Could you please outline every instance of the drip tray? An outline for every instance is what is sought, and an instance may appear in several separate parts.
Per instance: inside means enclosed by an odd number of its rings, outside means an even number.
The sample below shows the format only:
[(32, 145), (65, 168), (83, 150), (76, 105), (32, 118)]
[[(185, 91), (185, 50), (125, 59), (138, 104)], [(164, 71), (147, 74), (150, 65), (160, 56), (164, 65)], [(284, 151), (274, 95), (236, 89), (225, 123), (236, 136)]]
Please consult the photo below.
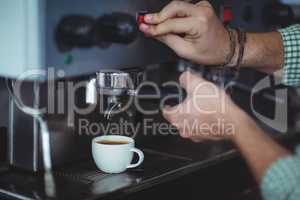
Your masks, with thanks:
[(83, 184), (90, 184), (94, 182), (98, 181), (104, 178), (113, 175), (107, 174), (106, 174), (96, 169), (93, 162), (91, 161), (86, 161), (88, 162), (84, 162), (76, 164), (72, 167), (66, 168), (62, 170), (56, 170), (54, 173), (55, 177), (69, 179), (67, 180), (77, 181)]
[[(191, 160), (187, 158), (174, 156), (151, 150), (144, 150), (145, 156), (145, 161), (140, 167), (133, 169), (121, 174), (106, 174), (98, 170), (93, 162), (94, 161), (83, 161), (79, 163), (75, 163), (71, 166), (54, 171), (54, 175), (56, 184), (56, 199), (70, 199), (74, 200), (79, 199), (96, 199), (108, 197), (110, 198), (118, 196), (125, 192), (131, 191), (135, 191), (158, 183), (164, 181), (164, 177), (169, 179), (171, 174), (182, 168), (191, 164)], [(43, 178), (43, 175), (34, 175), (12, 170), (8, 170), (7, 172), (0, 175), (0, 195), (3, 194), (19, 199), (44, 199), (45, 197)]]

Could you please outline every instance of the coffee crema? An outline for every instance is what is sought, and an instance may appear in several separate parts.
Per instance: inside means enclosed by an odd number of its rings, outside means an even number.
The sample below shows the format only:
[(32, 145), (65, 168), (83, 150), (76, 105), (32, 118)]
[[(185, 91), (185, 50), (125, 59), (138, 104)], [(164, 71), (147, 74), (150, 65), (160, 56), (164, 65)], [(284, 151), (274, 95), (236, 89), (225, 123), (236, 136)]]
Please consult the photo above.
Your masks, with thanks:
[(98, 144), (111, 145), (123, 145), (128, 144), (131, 142), (125, 141), (120, 141), (106, 140), (101, 140), (103, 141), (99, 141), (95, 142)]

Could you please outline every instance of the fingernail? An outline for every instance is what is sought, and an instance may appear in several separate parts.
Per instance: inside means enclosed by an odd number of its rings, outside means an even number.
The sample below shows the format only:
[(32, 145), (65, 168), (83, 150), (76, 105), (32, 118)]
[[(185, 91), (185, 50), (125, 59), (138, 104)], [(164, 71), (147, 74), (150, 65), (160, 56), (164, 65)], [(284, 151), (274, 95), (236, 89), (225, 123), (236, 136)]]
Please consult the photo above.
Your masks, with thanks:
[(141, 30), (143, 31), (147, 31), (149, 28), (149, 26), (145, 24), (141, 24), (140, 27)]
[(148, 14), (146, 15), (145, 16), (145, 21), (147, 22), (151, 22), (153, 17), (152, 14)]

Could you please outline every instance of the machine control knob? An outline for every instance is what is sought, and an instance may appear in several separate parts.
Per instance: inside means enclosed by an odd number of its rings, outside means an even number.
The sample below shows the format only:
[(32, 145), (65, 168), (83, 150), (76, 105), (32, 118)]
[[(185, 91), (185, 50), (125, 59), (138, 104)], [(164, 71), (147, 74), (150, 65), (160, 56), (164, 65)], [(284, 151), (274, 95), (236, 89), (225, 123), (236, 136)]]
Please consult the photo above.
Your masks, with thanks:
[(143, 23), (145, 23), (145, 15), (149, 13), (148, 11), (141, 11), (137, 13), (136, 16), (136, 20), (139, 25)]
[(137, 24), (134, 17), (130, 15), (123, 13), (114, 13), (110, 14), (104, 15), (102, 17), (98, 18), (94, 27), (93, 32), (94, 39), (96, 43), (97, 44), (103, 42), (111, 43), (115, 43), (128, 44), (132, 42), (137, 38), (138, 32)]
[(137, 38), (138, 34), (138, 30), (137, 23), (134, 17), (128, 14), (124, 13), (112, 13), (101, 16), (97, 19), (87, 16), (74, 15), (65, 17), (61, 20), (56, 29), (56, 42), (59, 50), (63, 52), (72, 50), (74, 48), (91, 48), (95, 46), (102, 48), (110, 46), (112, 43), (127, 44), (131, 43)]
[(59, 49), (60, 50), (64, 52), (64, 51), (68, 51), (72, 49), (77, 47), (80, 48), (89, 48), (93, 46), (93, 38), (91, 34), (91, 31), (95, 23), (95, 20), (91, 17), (87, 16), (75, 15), (70, 15), (72, 16), (67, 16), (62, 19), (56, 29), (56, 42)]

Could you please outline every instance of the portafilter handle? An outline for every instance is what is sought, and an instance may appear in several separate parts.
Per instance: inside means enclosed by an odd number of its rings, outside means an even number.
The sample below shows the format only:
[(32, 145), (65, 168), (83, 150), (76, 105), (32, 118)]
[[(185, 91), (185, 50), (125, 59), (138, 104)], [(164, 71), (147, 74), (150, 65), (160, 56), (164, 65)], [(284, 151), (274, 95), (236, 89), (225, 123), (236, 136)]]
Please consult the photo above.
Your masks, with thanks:
[(122, 96), (126, 95), (129, 96), (133, 96), (141, 102), (159, 104), (168, 105), (173, 106), (182, 103), (186, 99), (187, 95), (186, 91), (177, 84), (165, 84), (162, 86), (158, 86), (155, 84), (148, 84), (143, 81), (144, 77), (142, 72), (113, 72), (110, 71), (106, 72), (101, 72), (97, 73), (97, 77), (90, 80), (87, 85), (86, 92), (86, 103), (93, 104), (97, 103), (97, 95), (100, 94), (113, 97)]

